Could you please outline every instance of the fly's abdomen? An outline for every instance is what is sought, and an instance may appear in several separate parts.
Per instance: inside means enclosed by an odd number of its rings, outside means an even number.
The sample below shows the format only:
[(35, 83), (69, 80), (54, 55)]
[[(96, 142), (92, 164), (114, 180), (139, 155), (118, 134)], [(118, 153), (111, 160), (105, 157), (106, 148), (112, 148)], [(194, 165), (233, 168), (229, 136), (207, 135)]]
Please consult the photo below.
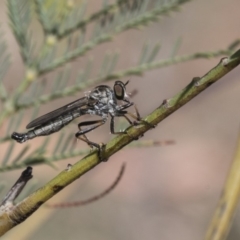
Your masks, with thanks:
[(20, 143), (22, 143), (30, 139), (32, 139), (39, 136), (44, 136), (49, 135), (58, 131), (71, 122), (75, 117), (75, 115), (69, 115), (66, 115), (59, 118), (41, 126), (35, 128), (25, 133), (20, 133), (14, 132), (11, 137), (15, 140)]

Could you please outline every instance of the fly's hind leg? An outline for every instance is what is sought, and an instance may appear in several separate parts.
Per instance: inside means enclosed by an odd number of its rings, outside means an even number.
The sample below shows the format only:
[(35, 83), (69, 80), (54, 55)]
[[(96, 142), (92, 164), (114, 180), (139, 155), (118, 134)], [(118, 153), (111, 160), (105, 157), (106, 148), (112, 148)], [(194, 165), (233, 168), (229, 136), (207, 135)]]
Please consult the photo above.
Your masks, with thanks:
[[(97, 128), (102, 125), (106, 122), (106, 119), (101, 119), (103, 120), (88, 121), (82, 122), (78, 124), (79, 131), (75, 134), (76, 138), (77, 138), (85, 142), (92, 148), (94, 147), (98, 149), (98, 155), (100, 159), (100, 160), (104, 161), (102, 157), (102, 152), (105, 146), (106, 145), (101, 145), (91, 141), (87, 138), (85, 134)], [(80, 128), (83, 126), (90, 126), (88, 125), (93, 125), (95, 126), (91, 126), (85, 129)]]

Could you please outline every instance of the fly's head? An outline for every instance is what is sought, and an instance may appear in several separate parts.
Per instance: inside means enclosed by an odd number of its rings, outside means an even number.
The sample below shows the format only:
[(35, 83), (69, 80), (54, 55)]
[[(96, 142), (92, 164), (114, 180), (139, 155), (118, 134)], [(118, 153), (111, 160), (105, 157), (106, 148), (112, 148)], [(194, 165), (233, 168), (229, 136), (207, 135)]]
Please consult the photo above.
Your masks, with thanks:
[(130, 100), (126, 90), (126, 86), (129, 82), (128, 80), (125, 84), (121, 81), (116, 81), (113, 88), (115, 98), (120, 101), (124, 101), (125, 102), (130, 103)]

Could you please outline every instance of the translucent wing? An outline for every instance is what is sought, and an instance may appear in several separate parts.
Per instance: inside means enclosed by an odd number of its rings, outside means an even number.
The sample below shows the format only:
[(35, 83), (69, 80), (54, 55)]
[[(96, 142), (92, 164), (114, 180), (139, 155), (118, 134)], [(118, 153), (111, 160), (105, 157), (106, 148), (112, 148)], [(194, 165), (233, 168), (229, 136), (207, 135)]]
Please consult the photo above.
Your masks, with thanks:
[(25, 127), (28, 129), (33, 128), (48, 122), (49, 120), (53, 120), (62, 115), (69, 112), (81, 107), (85, 106), (88, 102), (88, 99), (85, 97), (83, 97), (66, 105), (55, 110), (44, 115), (39, 117), (31, 122)]

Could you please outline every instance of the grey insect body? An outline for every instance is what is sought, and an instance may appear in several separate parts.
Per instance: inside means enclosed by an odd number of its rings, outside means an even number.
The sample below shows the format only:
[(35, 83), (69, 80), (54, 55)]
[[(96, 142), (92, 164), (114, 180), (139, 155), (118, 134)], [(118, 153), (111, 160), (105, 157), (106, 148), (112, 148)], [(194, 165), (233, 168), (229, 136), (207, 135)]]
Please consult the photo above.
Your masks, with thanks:
[[(106, 85), (101, 85), (96, 87), (85, 97), (81, 98), (62, 107), (44, 115), (34, 120), (27, 125), (26, 129), (32, 129), (25, 133), (20, 133), (14, 132), (11, 137), (18, 142), (22, 143), (39, 136), (45, 136), (57, 132), (76, 118), (87, 114), (102, 117), (98, 120), (80, 122), (78, 125), (79, 131), (75, 135), (77, 138), (82, 140), (92, 147), (95, 147), (101, 150), (100, 145), (89, 140), (85, 134), (102, 125), (106, 122), (109, 116), (111, 117), (110, 128), (111, 134), (119, 134), (123, 133), (114, 131), (114, 117), (124, 117), (131, 125), (135, 124), (126, 116), (129, 115), (137, 120), (141, 120), (138, 110), (136, 116), (124, 110), (135, 104), (129, 100), (126, 90), (126, 86), (128, 82), (124, 84), (122, 81), (116, 81), (114, 85), (113, 89)], [(82, 127), (86, 127), (83, 130)]]

